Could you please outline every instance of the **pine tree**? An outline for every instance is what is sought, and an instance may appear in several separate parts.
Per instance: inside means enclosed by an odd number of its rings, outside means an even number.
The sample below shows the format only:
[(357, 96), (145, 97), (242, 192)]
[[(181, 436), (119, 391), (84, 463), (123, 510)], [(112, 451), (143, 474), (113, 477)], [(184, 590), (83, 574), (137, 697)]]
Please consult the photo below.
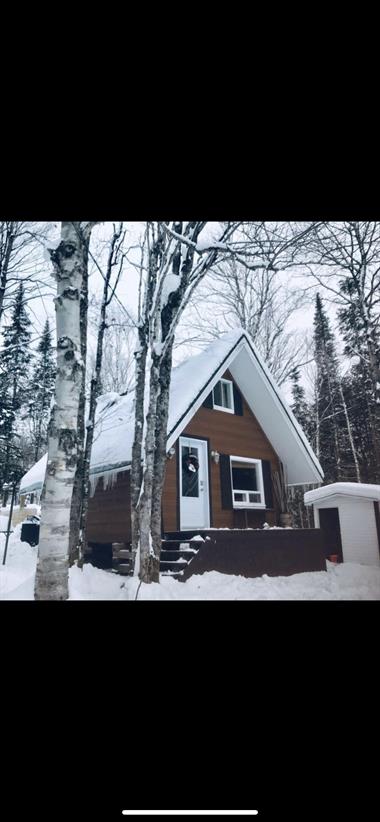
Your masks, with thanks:
[(315, 227), (309, 246), (312, 261), (311, 268), (322, 274), (322, 278), (317, 274), (318, 281), (323, 283), (328, 268), (330, 275), (329, 292), (335, 294), (340, 329), (346, 345), (345, 353), (353, 360), (352, 379), (355, 375), (354, 393), (360, 396), (368, 426), (370, 443), (361, 471), (363, 477), (370, 474), (372, 482), (380, 482), (380, 338), (379, 315), (380, 265), (380, 222), (368, 221), (347, 221), (338, 223), (323, 222)]
[[(292, 410), (296, 418), (309, 441), (312, 439), (312, 423), (310, 409), (305, 396), (305, 391), (300, 382), (300, 374), (298, 368), (294, 368), (291, 374), (291, 389), (293, 401), (291, 405)], [(308, 487), (304, 486), (293, 486), (288, 488), (289, 494), (289, 505), (292, 516), (293, 523), (293, 527), (311, 527), (310, 511), (304, 504), (303, 496)]]
[(23, 284), (20, 283), (13, 306), (10, 324), (3, 332), (3, 347), (0, 353), (0, 441), (2, 446), (0, 467), (2, 484), (9, 482), (12, 474), (17, 480), (22, 474), (17, 446), (14, 442), (19, 412), (29, 399), (29, 367), (32, 355), (30, 349), (30, 322), (25, 305), (24, 290)]
[(40, 458), (42, 449), (47, 447), (47, 431), (50, 413), (51, 400), (54, 392), (55, 377), (56, 373), (55, 357), (53, 348), (50, 327), (47, 319), (43, 331), (37, 350), (37, 358), (35, 371), (31, 380), (31, 399), (29, 403), (32, 431), (34, 443), (34, 463)]
[(319, 294), (317, 294), (314, 321), (314, 350), (317, 373), (316, 380), (316, 391), (314, 412), (316, 429), (315, 440), (315, 449), (324, 471), (326, 483), (337, 481), (342, 478), (342, 444), (341, 439), (342, 407), (341, 396), (339, 387), (338, 360), (336, 353), (334, 337)]
[(293, 402), (291, 406), (294, 414), (297, 420), (308, 438), (310, 438), (311, 430), (310, 410), (305, 397), (305, 391), (303, 387), (300, 383), (300, 378), (299, 369), (295, 368), (291, 374), (291, 389)]

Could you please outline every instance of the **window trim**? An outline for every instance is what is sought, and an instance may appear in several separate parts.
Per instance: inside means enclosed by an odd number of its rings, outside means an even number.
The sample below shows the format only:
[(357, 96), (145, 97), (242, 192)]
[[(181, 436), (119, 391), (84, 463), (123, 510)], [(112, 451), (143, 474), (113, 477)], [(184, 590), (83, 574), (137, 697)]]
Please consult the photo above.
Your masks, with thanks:
[[(262, 460), (254, 458), (248, 458), (235, 455), (230, 455), (230, 471), (231, 481), (232, 503), (234, 509), (266, 509), (265, 493), (262, 466)], [(232, 473), (233, 461), (240, 462), (245, 462), (245, 463), (257, 466), (258, 491), (254, 493), (259, 492), (262, 500), (260, 503), (256, 502), (255, 503), (247, 502), (235, 502), (234, 493), (248, 493), (250, 492), (233, 488), (233, 475)]]
[[(213, 409), (233, 414), (235, 414), (234, 399), (233, 385), (233, 381), (222, 378), (220, 378), (212, 389), (212, 393)], [(226, 407), (222, 406), (216, 404), (214, 398), (214, 389), (218, 383), (226, 383), (229, 387), (229, 391), (231, 404), (231, 408)]]

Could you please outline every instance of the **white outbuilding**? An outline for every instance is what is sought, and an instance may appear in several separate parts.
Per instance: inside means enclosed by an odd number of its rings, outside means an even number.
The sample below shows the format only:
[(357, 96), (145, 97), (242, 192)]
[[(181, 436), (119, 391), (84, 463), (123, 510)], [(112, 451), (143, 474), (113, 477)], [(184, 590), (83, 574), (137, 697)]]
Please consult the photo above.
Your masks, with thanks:
[(324, 531), (327, 556), (332, 555), (337, 555), (339, 561), (354, 562), (369, 565), (380, 566), (380, 485), (345, 482), (339, 482), (317, 488), (304, 494), (305, 505), (313, 505), (315, 525)]

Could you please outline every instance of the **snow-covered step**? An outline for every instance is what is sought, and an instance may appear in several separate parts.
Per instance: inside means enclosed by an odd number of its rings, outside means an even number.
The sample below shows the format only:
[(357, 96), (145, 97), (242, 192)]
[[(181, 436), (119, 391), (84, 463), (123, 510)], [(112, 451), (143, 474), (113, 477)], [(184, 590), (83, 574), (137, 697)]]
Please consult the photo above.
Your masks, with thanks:
[(161, 552), (161, 561), (174, 561), (181, 558), (185, 560), (186, 562), (190, 561), (197, 552), (193, 551), (183, 550), (174, 551), (164, 548)]
[(161, 560), (160, 565), (160, 572), (172, 571), (176, 573), (181, 570), (184, 570), (187, 566), (187, 561), (182, 559), (177, 559), (179, 560), (169, 561)]
[(160, 572), (160, 576), (166, 577), (164, 576), (175, 578), (180, 578), (180, 577), (183, 572), (182, 570), (180, 571), (162, 571)]
[(190, 544), (188, 541), (178, 540), (162, 540), (162, 550), (184, 550), (190, 548)]
[(192, 542), (188, 539), (184, 538), (179, 532), (162, 540), (161, 554), (160, 559), (160, 574), (163, 576), (170, 576), (173, 578), (180, 578), (184, 570), (197, 552), (199, 547), (196, 541)]

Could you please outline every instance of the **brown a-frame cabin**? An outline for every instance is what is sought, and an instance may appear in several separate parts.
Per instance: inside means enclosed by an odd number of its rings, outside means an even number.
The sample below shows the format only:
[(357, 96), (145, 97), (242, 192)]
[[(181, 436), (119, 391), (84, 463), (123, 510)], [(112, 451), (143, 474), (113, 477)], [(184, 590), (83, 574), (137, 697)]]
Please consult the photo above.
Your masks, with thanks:
[[(273, 476), (282, 466), (288, 485), (320, 484), (323, 478), (322, 469), (304, 434), (248, 334), (240, 329), (218, 339), (202, 352), (173, 369), (171, 387), (167, 447), (167, 464), (162, 508), (163, 536), (175, 535), (204, 534), (214, 529), (248, 529), (280, 524), (280, 511), (273, 487)], [(99, 399), (91, 464), (91, 491), (88, 520), (88, 540), (94, 546), (130, 544), (130, 498), (129, 483), (134, 414), (133, 397), (107, 393)], [(41, 491), (46, 465), (46, 454), (21, 480), (20, 495)]]

